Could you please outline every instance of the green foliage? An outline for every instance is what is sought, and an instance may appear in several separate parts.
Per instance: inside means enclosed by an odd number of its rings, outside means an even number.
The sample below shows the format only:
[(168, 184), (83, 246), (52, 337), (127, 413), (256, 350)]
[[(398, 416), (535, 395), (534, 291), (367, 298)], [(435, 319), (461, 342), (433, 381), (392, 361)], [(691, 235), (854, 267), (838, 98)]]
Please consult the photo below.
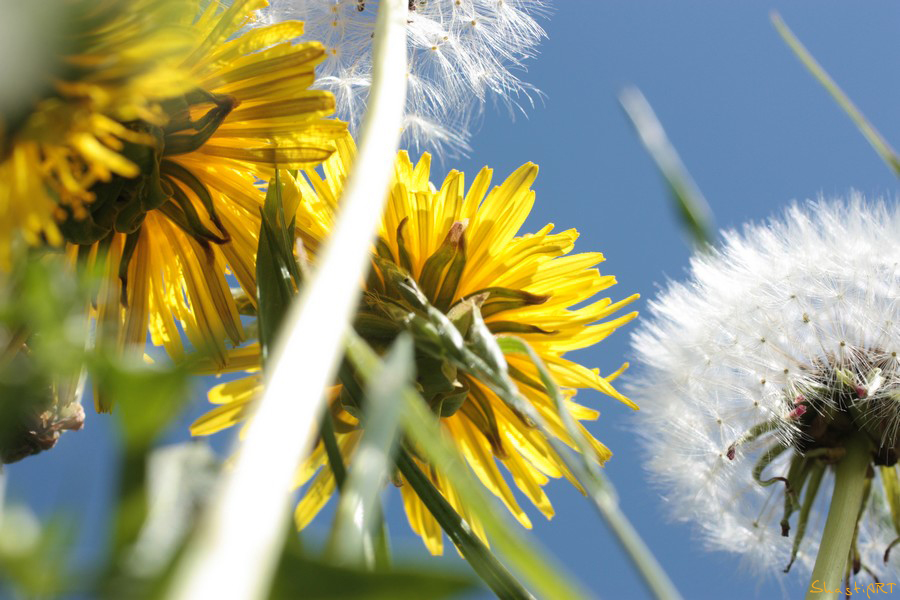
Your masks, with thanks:
[[(348, 473), (338, 447), (330, 411), (324, 411), (320, 432), (341, 496), (327, 555), (342, 567), (301, 556), (290, 539), (273, 585), (272, 597), (281, 597), (301, 589), (304, 597), (335, 597), (360, 598), (403, 597), (397, 585), (405, 582), (414, 583), (421, 588), (407, 588), (411, 594), (439, 597), (472, 585), (468, 579), (421, 571), (416, 574), (384, 570), (389, 562), (387, 537), (380, 501), (384, 486), (394, 468), (393, 455), (398, 438), (401, 406), (396, 401), (397, 393), (414, 378), (411, 340), (402, 335), (394, 343), (386, 362), (366, 385), (361, 385), (347, 362), (343, 362), (339, 377), (344, 384), (345, 407), (363, 420), (365, 432), (356, 454), (357, 458)], [(270, 356), (278, 330), (303, 282), (305, 267), (294, 254), (296, 239), (294, 224), (287, 222), (282, 174), (278, 173), (270, 182), (262, 215), (257, 267), (259, 336), (264, 356)], [(321, 576), (303, 579), (313, 569)], [(387, 339), (396, 338), (395, 328)]]
[(667, 184), (674, 203), (674, 207), (684, 227), (696, 245), (702, 248), (706, 247), (715, 240), (713, 220), (709, 205), (682, 162), (677, 152), (668, 139), (661, 124), (641, 92), (635, 88), (626, 88), (620, 95), (620, 102), (645, 148), (653, 159)]
[(294, 542), (289, 542), (281, 558), (269, 596), (273, 600), (292, 598), (303, 598), (307, 600), (415, 600), (425, 598), (438, 600), (457, 596), (473, 589), (474, 584), (470, 577), (423, 565), (410, 565), (384, 570), (371, 571), (339, 565), (304, 555)]
[(257, 256), (257, 278), (259, 337), (263, 352), (264, 359), (268, 357), (275, 337), (301, 281), (301, 274), (294, 256), (295, 230), (293, 222), (287, 223), (284, 209), (283, 186), (280, 171), (276, 171), (276, 177), (270, 181), (261, 215), (262, 219)]
[(67, 267), (63, 255), (55, 252), (24, 251), (16, 258), (12, 272), (0, 274), (0, 459), (4, 462), (14, 462), (27, 456), (53, 447), (62, 431), (80, 428), (83, 421), (80, 399), (87, 327), (89, 283), (74, 276)]
[(347, 564), (374, 564), (375, 544), (373, 540), (381, 520), (380, 499), (382, 491), (393, 470), (393, 458), (402, 416), (402, 405), (395, 399), (413, 382), (413, 345), (410, 336), (402, 335), (397, 339), (377, 372), (368, 381), (363, 425), (364, 431), (345, 485), (341, 489), (341, 496), (331, 540), (332, 553), (340, 561)]
[(900, 176), (900, 157), (892, 147), (864, 115), (840, 87), (828, 74), (790, 29), (778, 13), (773, 11), (771, 18), (773, 24), (780, 35), (804, 66), (826, 90), (850, 118), (854, 123), (879, 156), (897, 176)]
[[(534, 544), (525, 538), (522, 531), (503, 510), (498, 510), (494, 500), (474, 476), (457, 450), (447, 438), (425, 402), (412, 386), (407, 386), (398, 397), (402, 402), (403, 430), (408, 441), (422, 457), (441, 471), (455, 488), (460, 498), (480, 521), (493, 541), (506, 558), (525, 576), (532, 582), (543, 598), (580, 598), (586, 596), (554, 568), (552, 559), (537, 550)], [(532, 596), (473, 533), (471, 526), (462, 519), (424, 477), (417, 476), (405, 452), (400, 454), (398, 465), (423, 502), (476, 572), (495, 593), (505, 598), (528, 598)], [(347, 355), (365, 379), (373, 378), (381, 367), (381, 360), (361, 338), (353, 334), (348, 341)]]
[(34, 598), (48, 598), (58, 596), (69, 583), (67, 568), (67, 553), (71, 546), (70, 531), (61, 521), (57, 520), (43, 526), (25, 506), (5, 506), (0, 515), (0, 596), (5, 588), (3, 582), (15, 587), (22, 596)]

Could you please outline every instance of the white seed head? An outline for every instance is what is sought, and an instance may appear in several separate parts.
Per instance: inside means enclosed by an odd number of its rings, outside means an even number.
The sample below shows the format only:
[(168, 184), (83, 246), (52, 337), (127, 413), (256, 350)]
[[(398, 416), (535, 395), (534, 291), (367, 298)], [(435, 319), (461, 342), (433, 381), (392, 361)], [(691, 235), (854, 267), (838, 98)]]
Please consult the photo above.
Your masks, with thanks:
[[(500, 102), (511, 109), (523, 109), (522, 104), (531, 104), (538, 91), (514, 73), (524, 69), (524, 61), (533, 56), (545, 33), (534, 17), (547, 14), (547, 0), (413, 0), (408, 16), (409, 71), (406, 127), (403, 144), (450, 156), (468, 151), (469, 124), (479, 114), (487, 98)], [(254, 27), (290, 19), (305, 21), (305, 39), (322, 41), (328, 57), (318, 70), (317, 86), (334, 92), (337, 102), (337, 116), (347, 122), (355, 133), (364, 113), (371, 76), (371, 53), (378, 0), (272, 0), (271, 5), (260, 12)]]
[[(788, 209), (784, 219), (725, 233), (722, 248), (693, 257), (688, 282), (670, 284), (650, 306), (651, 316), (633, 336), (632, 345), (643, 366), (629, 390), (641, 407), (639, 427), (648, 453), (648, 469), (665, 493), (674, 517), (697, 523), (709, 548), (743, 553), (749, 566), (760, 573), (779, 573), (789, 561), (794, 537), (783, 537), (779, 522), (783, 516), (785, 485), (779, 482), (763, 487), (753, 477), (754, 466), (774, 444), (787, 449), (765, 467), (763, 478), (786, 475), (792, 455), (809, 456), (824, 446), (822, 428), (835, 409), (867, 435), (879, 452), (866, 511), (861, 519), (857, 545), (864, 571), (883, 580), (897, 580), (897, 553), (885, 567), (882, 556), (896, 535), (884, 491), (880, 465), (896, 462), (897, 437), (900, 430), (900, 328), (900, 212), (895, 205), (867, 201), (854, 192), (849, 201), (820, 201)], [(832, 469), (827, 468), (792, 570), (809, 572), (816, 555), (833, 483)], [(770, 424), (767, 434), (753, 436), (750, 430), (763, 423)], [(797, 530), (796, 512), (790, 522), (793, 533)]]

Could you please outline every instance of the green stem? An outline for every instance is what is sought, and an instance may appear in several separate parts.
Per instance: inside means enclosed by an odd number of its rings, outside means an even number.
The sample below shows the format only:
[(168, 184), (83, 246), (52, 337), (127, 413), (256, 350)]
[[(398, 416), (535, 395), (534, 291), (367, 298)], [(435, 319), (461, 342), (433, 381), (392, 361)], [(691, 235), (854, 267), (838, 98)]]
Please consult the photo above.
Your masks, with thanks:
[(846, 572), (849, 554), (856, 524), (863, 498), (867, 468), (870, 461), (870, 442), (862, 435), (850, 438), (846, 445), (846, 455), (835, 467), (835, 483), (828, 515), (806, 598), (810, 600), (838, 599), (844, 595), (841, 589), (841, 582)]
[(644, 583), (655, 598), (662, 600), (677, 600), (681, 597), (673, 583), (628, 518), (622, 511), (615, 496), (611, 492), (611, 484), (600, 474), (602, 485), (609, 491), (592, 490), (590, 496), (594, 504), (622, 547), (642, 578)]
[(772, 12), (771, 19), (778, 32), (794, 53), (807, 69), (826, 90), (851, 119), (882, 159), (886, 162), (896, 175), (900, 175), (900, 158), (889, 144), (817, 61), (807, 49), (793, 33), (777, 12)]
[(545, 421), (533, 406), (515, 393), (509, 397), (514, 407), (534, 422), (562, 461), (583, 487), (587, 495), (611, 530), (641, 576), (649, 591), (659, 600), (680, 600), (681, 596), (669, 577), (621, 509), (613, 486), (591, 458), (592, 452), (581, 429), (566, 405), (558, 387), (543, 361), (529, 345), (521, 339), (506, 335), (497, 342), (503, 352), (517, 352), (526, 354), (538, 370), (545, 389), (552, 400), (565, 428), (574, 441), (580, 454), (573, 454), (549, 429)]
[(329, 467), (334, 475), (337, 487), (341, 493), (344, 489), (344, 484), (347, 477), (347, 473), (336, 437), (332, 415), (327, 408), (323, 411), (321, 423), (320, 432), (327, 457)]
[(504, 600), (534, 599), (533, 597), (509, 572), (474, 534), (471, 528), (453, 508), (417, 466), (406, 450), (400, 450), (397, 457), (397, 467), (414, 490), (419, 498), (444, 530), (472, 567), (498, 597)]

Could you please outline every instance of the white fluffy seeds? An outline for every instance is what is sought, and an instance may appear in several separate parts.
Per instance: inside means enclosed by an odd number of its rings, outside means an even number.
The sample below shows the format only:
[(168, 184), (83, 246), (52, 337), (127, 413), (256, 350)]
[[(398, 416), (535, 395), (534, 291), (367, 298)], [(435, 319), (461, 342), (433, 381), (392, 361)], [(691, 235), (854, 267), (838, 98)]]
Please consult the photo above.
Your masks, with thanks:
[[(468, 125), (489, 97), (512, 108), (521, 108), (522, 103), (531, 104), (535, 89), (514, 74), (534, 52), (545, 33), (534, 17), (546, 13), (546, 0), (413, 0), (408, 19), (409, 61), (407, 112), (403, 144), (439, 153), (456, 154), (468, 150)], [(305, 39), (322, 41), (329, 56), (318, 70), (317, 85), (334, 93), (337, 100), (337, 116), (349, 122), (352, 131), (356, 131), (364, 112), (371, 76), (371, 49), (378, 0), (273, 0), (270, 7), (261, 11), (258, 24), (267, 24), (287, 19), (297, 19), (305, 22)]]
[[(688, 283), (672, 283), (650, 307), (651, 316), (633, 336), (633, 346), (644, 367), (629, 391), (642, 408), (640, 430), (649, 454), (648, 467), (665, 494), (675, 517), (697, 523), (710, 548), (742, 553), (753, 570), (770, 574), (780, 572), (788, 564), (793, 538), (780, 536), (785, 487), (779, 483), (765, 488), (752, 480), (753, 467), (775, 440), (789, 447), (801, 444), (796, 399), (817, 384), (817, 365), (838, 365), (858, 374), (844, 382), (859, 398), (853, 402), (890, 437), (900, 426), (900, 268), (900, 212), (896, 206), (867, 202), (855, 193), (849, 202), (819, 202), (789, 209), (784, 219), (726, 234), (722, 249), (692, 258)], [(880, 467), (876, 467), (871, 496), (860, 524), (858, 544), (863, 572), (896, 582), (899, 551), (885, 567), (882, 554), (896, 536), (882, 486)], [(793, 570), (808, 573), (815, 558), (833, 484), (830, 468), (822, 483)], [(774, 433), (746, 443), (738, 443), (752, 427), (768, 420), (777, 425)], [(792, 449), (766, 467), (766, 476), (785, 475)]]

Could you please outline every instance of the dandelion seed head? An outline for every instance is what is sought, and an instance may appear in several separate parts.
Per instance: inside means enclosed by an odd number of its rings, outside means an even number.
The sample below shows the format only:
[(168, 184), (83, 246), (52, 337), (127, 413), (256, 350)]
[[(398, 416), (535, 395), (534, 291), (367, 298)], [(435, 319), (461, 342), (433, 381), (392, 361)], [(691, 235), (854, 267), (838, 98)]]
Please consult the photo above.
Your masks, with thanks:
[[(541, 93), (515, 74), (524, 69), (524, 62), (536, 54), (537, 45), (546, 35), (537, 20), (548, 13), (546, 0), (413, 0), (408, 14), (409, 88), (406, 109), (409, 120), (418, 126), (405, 128), (403, 144), (449, 156), (465, 154), (468, 150), (469, 127), (488, 99), (508, 109), (510, 113), (523, 112)], [(357, 132), (366, 103), (371, 76), (371, 53), (378, 2), (370, 0), (273, 0), (270, 6), (259, 13), (255, 27), (295, 18), (305, 21), (305, 39), (320, 40), (327, 49), (327, 59), (320, 67), (317, 86), (332, 91), (337, 99), (337, 116), (350, 124), (351, 131)]]
[(900, 424), (900, 328), (900, 213), (896, 206), (867, 201), (855, 192), (848, 201), (819, 201), (789, 208), (784, 218), (726, 233), (721, 248), (693, 257), (687, 282), (673, 282), (650, 307), (651, 317), (632, 338), (633, 348), (645, 366), (643, 378), (632, 383), (630, 391), (644, 409), (640, 412), (642, 434), (649, 457), (648, 468), (665, 493), (674, 517), (698, 524), (707, 548), (742, 553), (748, 568), (761, 573), (778, 573), (788, 565), (797, 525), (797, 513), (789, 519), (789, 537), (781, 535), (786, 487), (781, 481), (765, 486), (754, 480), (754, 469), (770, 449), (784, 450), (762, 466), (761, 478), (785, 475), (794, 456), (826, 467), (792, 569), (808, 572), (814, 562), (833, 484), (829, 453), (838, 452), (844, 426), (867, 435), (873, 445), (871, 493), (859, 525), (858, 548), (863, 569), (860, 575), (897, 578), (896, 557), (886, 567), (881, 557), (897, 535), (885, 496), (882, 469), (895, 470)]

